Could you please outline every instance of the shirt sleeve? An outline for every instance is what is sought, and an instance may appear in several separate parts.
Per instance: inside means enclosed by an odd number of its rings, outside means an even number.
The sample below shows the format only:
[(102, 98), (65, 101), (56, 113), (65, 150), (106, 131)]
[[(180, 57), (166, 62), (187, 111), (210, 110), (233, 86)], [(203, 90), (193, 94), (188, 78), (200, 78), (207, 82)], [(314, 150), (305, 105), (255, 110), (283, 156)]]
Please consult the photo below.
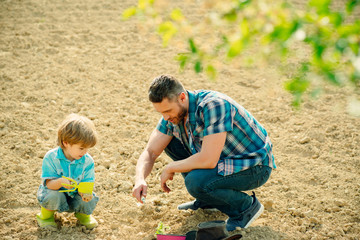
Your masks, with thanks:
[(233, 127), (232, 109), (231, 105), (228, 101), (221, 99), (213, 99), (213, 100), (206, 102), (202, 108), (200, 115), (204, 122), (203, 136), (224, 132), (231, 131)]
[(163, 117), (159, 120), (159, 121), (156, 127), (156, 129), (157, 129), (162, 133), (170, 136), (174, 136), (173, 133), (173, 126), (167, 121), (165, 121)]
[(54, 161), (58, 161), (57, 160), (55, 157), (53, 152), (46, 154), (43, 160), (42, 167), (42, 172), (41, 177), (43, 180), (50, 179), (58, 178), (62, 177), (61, 174), (59, 174), (58, 170)]

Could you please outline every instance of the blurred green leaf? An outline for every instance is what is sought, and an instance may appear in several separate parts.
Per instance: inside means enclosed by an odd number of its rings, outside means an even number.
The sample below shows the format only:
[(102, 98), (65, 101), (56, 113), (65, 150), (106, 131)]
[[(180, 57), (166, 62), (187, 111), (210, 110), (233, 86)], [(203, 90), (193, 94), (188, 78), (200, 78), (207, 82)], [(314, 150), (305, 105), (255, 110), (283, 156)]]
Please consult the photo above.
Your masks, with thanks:
[(180, 64), (180, 68), (182, 71), (185, 67), (189, 59), (189, 57), (187, 53), (180, 53), (182, 54), (178, 54), (176, 58), (176, 59), (179, 63)]
[(228, 51), (227, 55), (229, 58), (233, 58), (239, 55), (243, 49), (243, 43), (242, 39), (240, 39), (230, 43), (230, 47)]
[(130, 7), (123, 11), (122, 15), (122, 19), (125, 20), (126, 20), (133, 16), (137, 13), (137, 8), (135, 7)]
[(175, 9), (171, 12), (170, 16), (172, 20), (176, 21), (180, 21), (184, 19), (184, 17), (180, 9)]
[(322, 43), (315, 43), (313, 51), (314, 49), (313, 55), (316, 61), (321, 61), (322, 59), (323, 54), (326, 48), (326, 46), (321, 44)]
[(251, 0), (237, 0), (238, 4), (238, 9), (240, 10), (244, 8), (252, 2)]
[(329, 11), (329, 6), (331, 2), (331, 0), (310, 0), (309, 2), (309, 6), (314, 7), (315, 7), (318, 13), (328, 13)]
[(301, 24), (299, 20), (293, 20), (295, 21), (284, 23), (282, 23), (274, 27), (273, 31), (267, 36), (269, 36), (269, 40), (273, 42), (276, 41), (284, 42), (288, 40), (298, 29), (300, 29), (302, 24)]
[[(206, 42), (195, 42), (194, 37), (183, 37), (187, 35), (180, 36), (187, 40), (189, 49), (187, 53), (178, 54), (176, 58), (181, 69), (185, 68), (187, 64), (192, 63), (195, 73), (205, 71), (209, 78), (214, 79), (218, 73), (213, 65), (206, 65), (204, 59), (222, 58), (225, 54), (230, 61), (247, 49), (251, 43), (261, 43), (259, 51), (260, 55), (266, 57), (273, 56), (267, 60), (278, 58), (284, 62), (287, 57), (295, 55), (299, 47), (305, 50), (304, 58), (305, 63), (299, 65), (298, 71), (292, 79), (285, 83), (285, 88), (294, 95), (293, 106), (299, 106), (304, 93), (312, 95), (317, 94), (316, 90), (313, 90), (314, 80), (308, 77), (311, 72), (332, 84), (341, 85), (343, 80), (354, 84), (360, 88), (360, 64), (357, 59), (360, 53), (360, 20), (356, 14), (350, 15), (356, 7), (360, 5), (360, 0), (344, 0), (345, 9), (336, 8), (338, 11), (333, 11), (332, 0), (308, 0), (306, 9), (301, 8), (297, 9), (292, 6), (290, 0), (275, 5), (248, 0), (230, 0), (225, 13), (220, 9), (208, 9), (214, 13), (214, 21), (200, 20), (200, 24), (208, 24), (209, 30), (213, 30), (215, 41), (210, 37)], [(162, 38), (165, 47), (169, 42), (180, 30), (186, 29), (187, 33), (192, 32), (200, 25), (186, 21), (180, 9), (175, 9), (170, 12), (170, 21), (161, 21), (166, 18), (159, 17), (158, 32)], [(126, 9), (122, 14), (124, 20), (140, 13), (146, 17), (154, 17), (153, 0), (139, 0), (137, 6)], [(254, 62), (258, 62), (258, 55), (242, 57), (243, 64), (249, 63), (249, 68)], [(162, 14), (168, 16), (168, 8)], [(218, 21), (218, 12), (223, 21)], [(309, 49), (311, 53), (307, 55)]]
[(296, 77), (290, 80), (285, 82), (285, 89), (294, 94), (301, 94), (303, 93), (309, 88), (310, 84), (309, 80), (300, 77)]
[(245, 17), (241, 22), (240, 24), (240, 28), (242, 36), (244, 39), (249, 37), (250, 32), (249, 28), (248, 21)]
[(217, 72), (214, 66), (210, 65), (209, 64), (206, 68), (206, 73), (209, 78), (213, 80), (214, 79), (216, 78)]
[(352, 13), (354, 9), (357, 5), (360, 5), (360, 0), (348, 0), (346, 4), (346, 10), (348, 13)]
[(161, 36), (163, 41), (163, 45), (166, 46), (167, 46), (170, 39), (176, 34), (177, 30), (177, 29), (173, 23), (169, 21), (167, 21), (162, 23), (161, 23), (158, 29), (158, 32)]
[(352, 52), (357, 56), (359, 56), (360, 52), (360, 45), (357, 43), (350, 43), (349, 46)]
[(154, 0), (138, 0), (138, 8), (142, 10), (144, 10), (148, 7), (153, 5), (154, 4)]
[(195, 62), (194, 69), (196, 73), (198, 73), (202, 72), (202, 64), (200, 60), (198, 60)]
[(353, 34), (357, 36), (359, 35), (360, 29), (360, 21), (358, 20), (352, 24), (345, 24), (338, 27), (337, 29), (340, 36), (348, 36)]
[(337, 40), (335, 44), (335, 49), (342, 53), (344, 52), (344, 51), (348, 46), (349, 45), (347, 39), (343, 38), (341, 38)]
[(229, 13), (224, 14), (222, 18), (230, 22), (233, 22), (237, 20), (237, 13), (236, 9), (231, 9), (231, 11), (227, 12)]
[(335, 12), (337, 13), (332, 13), (329, 15), (330, 21), (335, 27), (337, 27), (341, 25), (344, 19), (344, 18), (343, 14), (339, 13)]
[(352, 83), (353, 82), (355, 84), (360, 84), (360, 71), (356, 71), (356, 69), (351, 75), (350, 79)]
[(197, 53), (197, 49), (193, 39), (191, 38), (189, 39), (188, 40), (189, 46), (192, 53)]

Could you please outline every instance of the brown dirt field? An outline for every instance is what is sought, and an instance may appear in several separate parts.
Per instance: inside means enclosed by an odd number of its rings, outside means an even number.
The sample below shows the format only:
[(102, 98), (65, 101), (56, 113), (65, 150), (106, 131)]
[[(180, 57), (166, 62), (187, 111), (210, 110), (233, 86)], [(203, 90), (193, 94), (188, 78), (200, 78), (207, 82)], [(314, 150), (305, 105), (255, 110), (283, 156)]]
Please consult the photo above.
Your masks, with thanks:
[[(318, 100), (308, 100), (299, 112), (291, 109), (291, 96), (282, 89), (282, 82), (287, 78), (272, 65), (244, 67), (236, 63), (221, 70), (217, 81), (210, 81), (203, 75), (197, 75), (190, 70), (180, 74), (177, 63), (173, 59), (176, 53), (183, 51), (181, 45), (162, 48), (160, 39), (146, 31), (137, 20), (121, 21), (121, 11), (130, 6), (136, 4), (136, 0), (114, 1), (92, 1), (0, 0), (0, 87), (0, 239), (153, 239), (159, 221), (172, 228), (167, 232), (182, 234), (195, 228), (199, 222), (227, 218), (223, 214), (200, 210), (180, 212), (175, 208), (179, 204), (193, 199), (186, 191), (180, 174), (169, 184), (173, 191), (168, 194), (162, 193), (159, 182), (159, 175), (164, 165), (171, 160), (164, 155), (159, 158), (152, 173), (148, 178), (149, 192), (146, 204), (139, 207), (131, 194), (136, 162), (160, 116), (147, 100), (147, 89), (151, 79), (160, 74), (169, 73), (179, 78), (189, 90), (208, 89), (220, 91), (235, 99), (252, 113), (267, 129), (273, 142), (277, 166), (269, 181), (255, 192), (266, 209), (248, 230), (238, 230), (244, 235), (243, 239), (360, 239), (360, 170), (360, 119), (347, 114), (347, 99), (352, 93), (350, 89), (327, 88)], [(89, 231), (77, 226), (73, 214), (57, 214), (56, 218), (62, 228), (56, 232), (38, 229), (35, 217), (40, 208), (36, 199), (36, 193), (40, 180), (42, 158), (46, 152), (55, 146), (56, 128), (65, 116), (74, 112), (87, 116), (93, 120), (100, 136), (100, 142), (90, 152), (96, 163), (96, 192), (101, 197), (94, 214), (100, 223), (97, 229)], [(201, 1), (182, 1), (178, 4), (189, 18), (197, 18)]]

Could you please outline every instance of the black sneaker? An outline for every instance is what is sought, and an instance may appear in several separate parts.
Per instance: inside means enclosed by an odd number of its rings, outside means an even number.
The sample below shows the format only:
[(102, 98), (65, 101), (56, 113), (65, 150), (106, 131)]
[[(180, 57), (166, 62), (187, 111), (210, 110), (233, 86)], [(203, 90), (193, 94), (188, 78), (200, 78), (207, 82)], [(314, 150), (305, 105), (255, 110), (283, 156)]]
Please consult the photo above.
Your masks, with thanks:
[(264, 210), (264, 206), (260, 203), (256, 197), (254, 191), (253, 194), (253, 202), (251, 206), (247, 209), (242, 212), (239, 216), (232, 218), (228, 218), (226, 221), (226, 227), (228, 231), (233, 231), (238, 227), (242, 228), (246, 228), (261, 215)]
[(188, 202), (178, 205), (178, 210), (186, 210), (190, 209), (192, 210), (196, 210), (200, 208), (201, 209), (205, 209), (213, 211), (217, 211), (217, 209), (203, 203), (197, 200), (193, 200), (195, 201)]

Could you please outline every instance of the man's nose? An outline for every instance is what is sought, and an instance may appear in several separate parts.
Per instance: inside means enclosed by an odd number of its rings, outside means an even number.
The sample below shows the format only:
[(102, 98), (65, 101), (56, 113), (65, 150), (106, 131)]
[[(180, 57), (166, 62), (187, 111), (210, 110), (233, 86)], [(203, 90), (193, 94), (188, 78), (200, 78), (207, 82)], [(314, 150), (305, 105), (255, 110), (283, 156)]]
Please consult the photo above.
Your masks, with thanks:
[(164, 113), (163, 117), (165, 121), (169, 121), (167, 120), (171, 117), (169, 115), (165, 115)]

